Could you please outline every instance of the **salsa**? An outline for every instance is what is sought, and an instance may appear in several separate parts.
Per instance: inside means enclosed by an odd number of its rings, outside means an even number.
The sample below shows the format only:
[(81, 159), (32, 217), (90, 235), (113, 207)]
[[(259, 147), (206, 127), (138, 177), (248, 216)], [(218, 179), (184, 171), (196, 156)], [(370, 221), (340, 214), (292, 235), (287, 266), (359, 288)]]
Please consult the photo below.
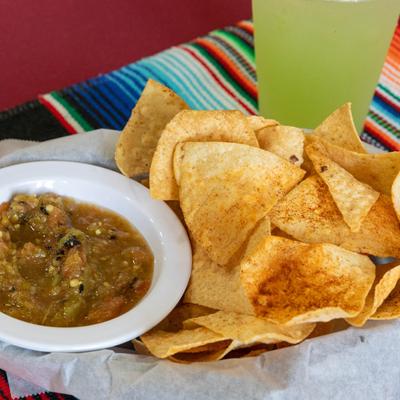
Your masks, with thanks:
[(143, 236), (126, 220), (114, 212), (89, 204), (78, 202), (70, 198), (50, 193), (38, 195), (17, 194), (10, 201), (0, 204), (0, 311), (18, 319), (41, 325), (64, 327), (69, 327), (89, 325), (109, 320), (128, 311), (143, 298), (150, 286), (153, 272), (153, 255)]

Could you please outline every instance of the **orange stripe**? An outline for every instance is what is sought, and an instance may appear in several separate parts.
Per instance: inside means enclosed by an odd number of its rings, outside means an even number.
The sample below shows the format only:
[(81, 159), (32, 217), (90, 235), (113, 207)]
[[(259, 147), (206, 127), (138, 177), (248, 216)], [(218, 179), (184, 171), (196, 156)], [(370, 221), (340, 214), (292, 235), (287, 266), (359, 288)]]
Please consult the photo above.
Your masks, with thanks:
[[(396, 70), (399, 69), (400, 69), (400, 58), (398, 59), (397, 59), (390, 54), (387, 58), (384, 65), (386, 65), (386, 63), (390, 63)], [(400, 53), (399, 54), (400, 56)]]
[(400, 51), (400, 43), (398, 43), (394, 41), (392, 41), (392, 42), (389, 49), (389, 53), (393, 51)]
[(236, 24), (236, 25), (241, 28), (245, 30), (249, 33), (253, 35), (254, 33), (254, 28), (253, 23), (246, 21), (241, 21)]
[(253, 98), (257, 99), (257, 90), (255, 85), (244, 76), (231, 59), (216, 46), (211, 42), (203, 38), (199, 38), (195, 40), (198, 43), (209, 51), (223, 66), (233, 77), (245, 91), (247, 91)]
[(390, 136), (381, 131), (373, 124), (367, 119), (364, 125), (364, 129), (369, 133), (378, 138), (379, 141), (383, 142), (386, 146), (391, 148), (393, 150), (399, 151), (400, 149), (400, 144), (392, 140)]
[(395, 69), (397, 70), (399, 68), (399, 64), (395, 62), (393, 62), (392, 58), (389, 57), (386, 59), (386, 63), (390, 65)]
[(384, 77), (390, 82), (386, 83), (388, 84), (394, 88), (399, 86), (400, 75), (398, 76), (396, 76), (396, 72), (390, 71), (387, 67), (382, 70), (380, 78), (383, 77)]
[(396, 82), (396, 81), (389, 73), (386, 69), (383, 69), (381, 73), (381, 76), (383, 76), (392, 83), (395, 84)]
[(395, 45), (393, 42), (387, 54), (388, 57), (394, 56), (393, 57), (397, 59), (399, 58), (400, 60), (400, 44), (399, 46), (395, 46)]

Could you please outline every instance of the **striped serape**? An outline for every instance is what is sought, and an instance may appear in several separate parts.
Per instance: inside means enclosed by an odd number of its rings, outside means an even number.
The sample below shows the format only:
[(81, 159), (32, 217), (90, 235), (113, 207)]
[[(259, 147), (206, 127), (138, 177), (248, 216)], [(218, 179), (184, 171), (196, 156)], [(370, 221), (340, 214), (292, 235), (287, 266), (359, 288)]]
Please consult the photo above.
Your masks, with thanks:
[[(39, 96), (38, 100), (0, 114), (0, 137), (11, 137), (16, 128), (10, 122), (10, 118), (18, 119), (18, 113), (41, 113), (40, 118), (36, 118), (35, 127), (29, 127), (28, 135), (30, 139), (44, 140), (53, 137), (87, 131), (100, 128), (122, 129), (148, 78), (153, 78), (168, 86), (182, 96), (192, 109), (238, 109), (248, 114), (257, 114), (257, 87), (253, 41), (253, 23), (247, 20), (225, 28), (216, 30), (191, 42), (173, 47), (155, 55), (138, 61), (111, 72), (60, 90)], [(399, 22), (369, 110), (361, 138), (366, 142), (386, 150), (400, 150), (400, 20)], [(29, 124), (24, 120), (25, 127)]]

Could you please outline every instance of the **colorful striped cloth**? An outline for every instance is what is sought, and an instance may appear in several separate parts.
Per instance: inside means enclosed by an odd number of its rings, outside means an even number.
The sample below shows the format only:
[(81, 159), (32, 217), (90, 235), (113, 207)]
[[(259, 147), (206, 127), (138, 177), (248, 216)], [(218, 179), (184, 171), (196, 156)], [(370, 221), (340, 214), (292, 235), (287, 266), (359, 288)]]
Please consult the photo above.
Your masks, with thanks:
[[(48, 119), (41, 115), (42, 124), (35, 121), (35, 131), (30, 127), (30, 139), (42, 139), (92, 130), (96, 128), (108, 128), (120, 130), (126, 122), (148, 78), (153, 78), (165, 84), (182, 96), (193, 109), (238, 109), (249, 114), (257, 114), (257, 88), (253, 41), (253, 25), (251, 21), (241, 21), (235, 25), (216, 30), (191, 42), (174, 47), (111, 72), (60, 90), (39, 96), (40, 105), (35, 102), (23, 106), (22, 111), (18, 109), (0, 113), (0, 136), (9, 135), (5, 130), (10, 129), (9, 114), (15, 119), (19, 112), (26, 115), (28, 108), (44, 114), (43, 106), (50, 114)], [(362, 136), (364, 141), (386, 150), (400, 150), (400, 19), (366, 120)]]
[[(253, 42), (253, 23), (247, 20), (225, 28), (214, 31), (189, 43), (180, 45), (111, 72), (61, 90), (42, 95), (38, 99), (6, 111), (0, 112), (0, 139), (9, 138), (19, 138), (35, 140), (43, 140), (75, 133), (88, 131), (98, 128), (122, 129), (148, 78), (153, 78), (168, 86), (182, 96), (192, 109), (238, 109), (248, 114), (257, 114), (257, 86)], [(366, 142), (386, 150), (400, 150), (400, 19), (383, 70), (372, 101), (361, 138)], [(11, 395), (8, 387), (6, 374), (0, 370), (0, 400), (11, 400)], [(26, 399), (71, 399), (74, 397), (51, 393), (27, 396)]]

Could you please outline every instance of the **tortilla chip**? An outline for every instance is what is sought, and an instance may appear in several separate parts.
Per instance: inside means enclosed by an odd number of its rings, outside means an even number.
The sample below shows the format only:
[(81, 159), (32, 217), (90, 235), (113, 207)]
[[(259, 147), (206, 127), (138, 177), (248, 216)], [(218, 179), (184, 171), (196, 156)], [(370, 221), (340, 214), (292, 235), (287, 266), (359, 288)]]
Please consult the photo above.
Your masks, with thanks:
[[(391, 293), (398, 283), (400, 279), (400, 267), (399, 262), (395, 263), (392, 263), (378, 266), (376, 270), (376, 275), (374, 283), (367, 297), (365, 305), (361, 313), (355, 317), (347, 319), (350, 324), (358, 327), (363, 326), (368, 319), (372, 317), (372, 319), (376, 318), (374, 314), (383, 315), (383, 310), (387, 311), (388, 305), (384, 306), (387, 298), (389, 303), (393, 302), (393, 298), (388, 298), (391, 294)], [(398, 302), (396, 312), (397, 314), (396, 319), (400, 314), (400, 291), (398, 291), (395, 297)], [(380, 308), (383, 304), (383, 309)]]
[(358, 232), (352, 232), (345, 222), (326, 186), (317, 174), (304, 180), (270, 211), (271, 222), (283, 231), (298, 240), (309, 243), (331, 243), (353, 251), (383, 257), (400, 257), (400, 230), (398, 221), (389, 197), (381, 194), (363, 222)]
[(330, 244), (307, 244), (278, 237), (268, 236), (258, 248), (245, 253), (240, 264), (241, 268), (241, 280), (248, 298), (251, 299), (256, 315), (275, 323), (291, 325), (309, 322), (328, 321), (335, 318), (349, 317), (357, 315), (363, 308), (366, 297), (375, 277), (375, 266), (367, 256), (360, 255)]
[(246, 314), (254, 314), (253, 308), (244, 291), (240, 278), (240, 268), (238, 264), (229, 267), (219, 265), (211, 260), (200, 246), (195, 246), (193, 254), (192, 272), (189, 284), (184, 297), (184, 303), (192, 303), (215, 309), (230, 311)]
[(116, 163), (120, 171), (126, 176), (131, 177), (136, 175), (149, 173), (152, 158), (162, 131), (168, 122), (179, 112), (188, 108), (187, 104), (176, 94), (170, 89), (156, 81), (149, 79), (140, 97), (133, 110), (131, 116), (123, 130), (119, 138), (116, 146), (115, 157)]
[(177, 216), (181, 223), (185, 225), (184, 217), (181, 209), (179, 201), (167, 201), (166, 203), (175, 214)]
[(183, 322), (188, 319), (210, 314), (217, 311), (210, 308), (195, 304), (181, 304), (171, 311), (171, 313), (166, 317), (153, 329), (157, 330), (161, 330), (169, 332), (177, 332), (183, 328)]
[(255, 357), (264, 353), (268, 351), (276, 350), (278, 345), (274, 344), (266, 344), (260, 343), (262, 344), (258, 344), (240, 347), (234, 349), (227, 354), (225, 355), (224, 359), (241, 358)]
[[(370, 318), (374, 320), (386, 320), (398, 318), (400, 317), (400, 280), (396, 277), (399, 273), (398, 269), (400, 268), (400, 261), (396, 261), (387, 265), (387, 268), (393, 268), (386, 273), (389, 275), (382, 289), (383, 294), (386, 288), (388, 292), (390, 288), (395, 282), (395, 284), (389, 295), (388, 295)], [(376, 267), (378, 269), (386, 266), (384, 265)], [(383, 276), (386, 278), (386, 275)], [(385, 272), (385, 268), (383, 271)], [(396, 283), (396, 279), (398, 279)]]
[(316, 327), (312, 332), (308, 338), (309, 339), (334, 333), (340, 331), (347, 329), (350, 325), (343, 319), (335, 319), (330, 321), (324, 322), (317, 322)]
[(220, 335), (208, 329), (201, 327), (196, 329), (186, 330), (181, 330), (177, 332), (168, 332), (161, 330), (154, 329), (141, 336), (141, 339), (151, 354), (159, 358), (166, 358), (177, 353), (182, 352), (201, 346), (212, 343), (221, 342), (227, 339)]
[(359, 231), (362, 223), (379, 197), (379, 193), (374, 190), (369, 186), (355, 179), (351, 174), (327, 157), (325, 148), (322, 143), (316, 142), (306, 147), (306, 151), (313, 164), (316, 171), (328, 187), (331, 195), (343, 217), (353, 233)]
[(180, 363), (186, 364), (196, 362), (205, 362), (216, 361), (222, 359), (226, 354), (230, 352), (233, 347), (231, 339), (219, 342), (213, 343), (191, 349), (185, 352), (177, 353), (169, 357), (169, 360)]
[(394, 180), (391, 190), (392, 201), (393, 203), (394, 209), (399, 220), (400, 222), (400, 173), (399, 173)]
[(211, 259), (222, 265), (226, 264), (244, 243), (257, 222), (266, 215), (278, 200), (301, 180), (304, 175), (304, 171), (270, 152), (242, 144), (213, 142), (203, 143), (192, 142), (178, 145), (175, 152), (174, 165), (179, 183), (179, 195), (182, 209), (187, 226), (196, 243), (203, 247)]
[(172, 119), (164, 129), (158, 142), (151, 166), (150, 173), (150, 189), (152, 197), (161, 200), (177, 200), (179, 193), (173, 170), (173, 155), (176, 145), (181, 142), (195, 141), (199, 142), (210, 141), (216, 141), (242, 143), (257, 147), (259, 146), (254, 132), (251, 128), (247, 119), (240, 111), (198, 111), (186, 110), (181, 112)]
[(257, 343), (263, 343), (268, 344), (277, 343), (283, 341), (291, 343), (298, 343), (306, 338), (315, 329), (315, 324), (302, 324), (289, 327), (275, 324), (263, 319), (252, 316), (230, 312), (218, 311), (218, 312), (200, 317), (192, 318), (184, 323), (193, 323), (211, 330), (223, 336), (246, 345)]
[(278, 125), (276, 126), (266, 127), (259, 130), (256, 133), (260, 148), (271, 152), (289, 161), (298, 166), (302, 165), (303, 161), (304, 140), (304, 134), (302, 130), (298, 128), (287, 126)]
[[(377, 191), (389, 195), (391, 194), (391, 188), (395, 178), (400, 171), (400, 152), (395, 152), (379, 154), (362, 154), (339, 147), (322, 140), (322, 142), (327, 152), (327, 156), (346, 170), (358, 180), (367, 184)], [(319, 139), (310, 137), (309, 141), (312, 142)]]
[(274, 227), (271, 234), (274, 236), (276, 236), (286, 238), (292, 240), (296, 240), (293, 237), (288, 234), (277, 227)]
[(250, 236), (248, 241), (245, 243), (245, 247), (248, 248), (252, 248), (256, 246), (258, 246), (260, 240), (264, 240), (265, 237), (271, 235), (271, 223), (270, 219), (267, 215), (259, 221)]
[(259, 344), (257, 345), (251, 346), (247, 348), (239, 349), (233, 351), (227, 354), (225, 358), (243, 358), (256, 357), (268, 351), (271, 351), (276, 349), (276, 345), (269, 345)]
[(261, 116), (253, 115), (252, 116), (248, 116), (247, 119), (250, 125), (251, 129), (256, 132), (257, 131), (261, 129), (266, 127), (279, 125), (279, 122), (276, 121), (271, 119), (267, 119)]
[(351, 103), (346, 103), (331, 114), (314, 130), (313, 135), (340, 147), (359, 153), (367, 153), (361, 141), (354, 124), (351, 109)]
[[(374, 265), (368, 257), (353, 253), (331, 245), (310, 245), (271, 236), (259, 241), (259, 246), (249, 246), (240, 264), (230, 268), (220, 266), (212, 262), (201, 248), (195, 248), (192, 275), (184, 300), (186, 302), (193, 302), (224, 311), (231, 311), (241, 314), (252, 315), (265, 318), (270, 322), (277, 324), (289, 323), (294, 325), (307, 322), (326, 321), (331, 319), (357, 315), (363, 307), (365, 298), (374, 278)], [(187, 320), (183, 326), (194, 328)]]
[(134, 339), (131, 341), (134, 347), (136, 353), (142, 355), (152, 355), (145, 345), (144, 346), (143, 342), (137, 339)]

